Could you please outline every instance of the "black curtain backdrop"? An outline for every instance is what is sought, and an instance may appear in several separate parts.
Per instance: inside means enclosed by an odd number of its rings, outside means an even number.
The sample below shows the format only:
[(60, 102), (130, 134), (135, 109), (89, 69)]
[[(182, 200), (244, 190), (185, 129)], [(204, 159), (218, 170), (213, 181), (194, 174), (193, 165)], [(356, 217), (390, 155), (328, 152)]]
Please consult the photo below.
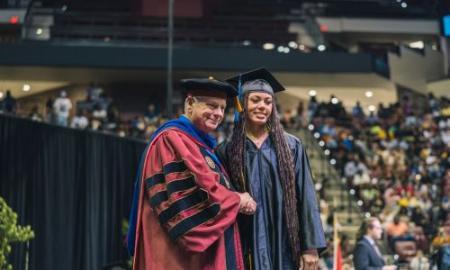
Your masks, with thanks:
[[(19, 224), (30, 224), (35, 232), (35, 237), (29, 244), (29, 270), (99, 270), (109, 263), (127, 260), (127, 254), (123, 244), (122, 221), (127, 220), (131, 203), (133, 184), (141, 153), (145, 147), (144, 142), (88, 131), (69, 129), (4, 115), (0, 115), (0, 194), (19, 216)], [(11, 258), (15, 269), (25, 269), (25, 244), (13, 245), (14, 250)]]

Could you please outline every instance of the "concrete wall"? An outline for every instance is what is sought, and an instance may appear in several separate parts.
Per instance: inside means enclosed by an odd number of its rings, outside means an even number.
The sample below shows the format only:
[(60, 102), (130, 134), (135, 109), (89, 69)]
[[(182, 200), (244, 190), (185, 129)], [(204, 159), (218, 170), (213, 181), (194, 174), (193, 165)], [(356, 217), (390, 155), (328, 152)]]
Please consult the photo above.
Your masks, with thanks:
[(432, 50), (431, 48), (425, 48), (423, 54), (421, 53), (405, 47), (401, 47), (399, 55), (390, 52), (388, 56), (388, 61), (390, 69), (390, 74), (391, 80), (395, 83), (406, 87), (420, 93), (426, 93), (427, 89), (427, 82), (441, 78), (445, 76), (444, 67), (444, 60), (443, 56), (440, 52)]
[(327, 32), (333, 33), (348, 32), (377, 33), (400, 33), (438, 35), (440, 34), (439, 22), (435, 20), (424, 20), (392, 19), (368, 19), (346, 18), (331, 18), (319, 17), (317, 19), (318, 25), (327, 25)]

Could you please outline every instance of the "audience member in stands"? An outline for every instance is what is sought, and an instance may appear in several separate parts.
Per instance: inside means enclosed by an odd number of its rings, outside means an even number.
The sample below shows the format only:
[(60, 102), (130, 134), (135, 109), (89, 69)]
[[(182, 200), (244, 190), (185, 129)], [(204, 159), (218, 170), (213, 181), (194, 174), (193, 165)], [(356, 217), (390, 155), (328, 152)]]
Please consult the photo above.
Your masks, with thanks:
[(104, 127), (105, 131), (114, 132), (116, 131), (120, 123), (120, 113), (117, 107), (113, 104), (109, 106), (107, 113), (107, 118), (106, 116)]
[(357, 101), (355, 106), (353, 107), (352, 112), (352, 116), (355, 118), (359, 118), (357, 119), (363, 120), (365, 118), (365, 114), (362, 107), (361, 106), (359, 101)]
[(154, 104), (149, 104), (147, 107), (147, 109), (144, 115), (145, 119), (145, 121), (149, 124), (156, 124), (157, 120), (158, 122), (159, 115), (156, 110), (156, 108)]
[(99, 100), (103, 92), (103, 90), (98, 84), (94, 83), (91, 82), (87, 89), (87, 96), (86, 94), (87, 101), (91, 101), (95, 103), (97, 103)]
[(34, 106), (33, 106), (31, 111), (28, 117), (29, 118), (34, 121), (41, 122), (44, 120), (42, 116), (39, 112), (38, 106), (36, 105)]
[(441, 227), (440, 227), (437, 234), (433, 239), (431, 245), (433, 249), (438, 249), (445, 245), (450, 245), (450, 226), (444, 227), (445, 226)]
[(2, 111), (5, 113), (11, 114), (15, 114), (16, 112), (16, 100), (12, 95), (9, 89), (8, 91), (7, 89), (6, 94), (1, 104), (2, 104)]
[(296, 113), (295, 122), (296, 123), (295, 127), (298, 129), (308, 126), (307, 125), (305, 114), (304, 103), (303, 101), (300, 101), (296, 109)]
[(410, 266), (410, 270), (429, 270), (430, 268), (430, 263), (428, 258), (424, 256), (423, 252), (420, 250), (418, 250), (416, 256), (412, 258), (412, 259), (409, 265)]
[(393, 221), (387, 224), (386, 231), (388, 236), (394, 238), (400, 238), (406, 236), (408, 232), (408, 225), (405, 221), (401, 220), (401, 217), (397, 215), (398, 216), (395, 216)]
[(54, 110), (53, 108), (54, 100), (52, 97), (49, 97), (46, 102), (45, 107), (45, 121), (48, 123), (55, 123)]
[(358, 185), (366, 184), (370, 182), (370, 179), (368, 174), (368, 170), (366, 166), (363, 162), (361, 162), (358, 155), (356, 154), (350, 154), (347, 162), (345, 165), (344, 170), (344, 174), (346, 178), (350, 181), (352, 181), (355, 186), (360, 186)]
[(61, 126), (68, 126), (68, 120), (70, 113), (71, 108), (72, 110), (72, 104), (71, 100), (67, 97), (67, 93), (64, 90), (60, 92), (60, 94), (55, 100), (53, 104), (53, 108), (56, 119), (56, 124), (60, 125)]
[(282, 116), (280, 120), (280, 122), (283, 126), (283, 127), (287, 129), (291, 129), (295, 124), (295, 120), (294, 116), (292, 112), (292, 110), (285, 110), (282, 114)]
[(315, 96), (311, 96), (309, 101), (308, 104), (308, 108), (307, 115), (308, 119), (307, 120), (308, 122), (312, 122), (313, 117), (315, 116), (318, 108), (318, 104), (317, 100)]
[(363, 221), (359, 230), (357, 238), (357, 243), (354, 250), (354, 256), (353, 258), (355, 270), (373, 270), (377, 269), (388, 270), (394, 270), (398, 268), (394, 265), (386, 265), (383, 257), (377, 245), (376, 241), (380, 240), (382, 235), (383, 229), (380, 222), (378, 218), (370, 218)]
[(71, 122), (70, 127), (80, 129), (84, 129), (88, 128), (89, 124), (89, 121), (86, 115), (88, 115), (87, 114), (86, 110), (78, 110), (77, 114), (73, 117)]
[(143, 138), (146, 130), (146, 126), (145, 121), (143, 116), (135, 116), (133, 120), (131, 120), (131, 136), (138, 138)]
[(319, 213), (316, 196), (309, 164), (304, 145), (295, 137), (284, 132), (277, 111), (274, 94), (285, 89), (266, 69), (258, 69), (227, 80), (235, 85), (242, 85), (242, 96), (243, 112), (239, 114), (239, 119), (230, 141), (221, 145), (218, 150), (219, 156), (225, 165), (237, 190), (241, 192), (248, 191), (253, 194), (259, 209), (254, 216), (240, 220), (243, 243), (245, 261), (255, 269), (298, 269), (301, 263), (305, 269), (318, 269), (318, 252), (326, 247), (326, 243)]
[(409, 240), (413, 239), (412, 237), (409, 233), (409, 228), (408, 223), (401, 219), (402, 218), (398, 215), (396, 216), (395, 216), (393, 221), (388, 223), (386, 228), (387, 236), (388, 234), (388, 239), (391, 250), (394, 250), (395, 244), (396, 241)]

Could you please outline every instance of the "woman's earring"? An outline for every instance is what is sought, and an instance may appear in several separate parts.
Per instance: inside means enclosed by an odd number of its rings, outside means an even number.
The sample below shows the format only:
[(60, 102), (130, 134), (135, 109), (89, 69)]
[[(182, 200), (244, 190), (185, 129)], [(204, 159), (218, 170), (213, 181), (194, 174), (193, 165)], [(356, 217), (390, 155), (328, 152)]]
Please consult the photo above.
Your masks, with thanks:
[(267, 131), (268, 131), (268, 132), (272, 130), (272, 126), (271, 121), (268, 121), (265, 126)]

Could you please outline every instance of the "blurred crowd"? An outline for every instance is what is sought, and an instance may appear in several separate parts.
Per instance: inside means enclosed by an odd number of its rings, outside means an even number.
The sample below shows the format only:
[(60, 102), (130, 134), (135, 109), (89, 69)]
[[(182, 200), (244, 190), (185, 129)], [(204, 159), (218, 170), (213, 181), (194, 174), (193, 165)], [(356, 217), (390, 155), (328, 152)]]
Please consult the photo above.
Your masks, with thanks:
[[(164, 111), (159, 110), (156, 102), (148, 104), (147, 108), (143, 111), (139, 112), (126, 113), (119, 111), (117, 104), (106, 92), (103, 88), (96, 84), (90, 84), (86, 90), (86, 99), (75, 102), (69, 98), (65, 90), (60, 91), (55, 97), (51, 97), (46, 101), (44, 113), (41, 113), (39, 104), (35, 104), (29, 112), (25, 112), (17, 110), (17, 100), (11, 95), (10, 91), (6, 91), (6, 95), (0, 102), (0, 112), (11, 114), (31, 119), (35, 121), (44, 122), (61, 126), (85, 130), (85, 129), (113, 134), (123, 137), (129, 137), (142, 140), (148, 140), (155, 130), (168, 119)], [(221, 142), (231, 134), (234, 121), (234, 113), (232, 108), (228, 108), (226, 112), (222, 125), (212, 134)], [(175, 107), (175, 113), (174, 117), (178, 117), (182, 112), (182, 106)]]
[(86, 89), (85, 97), (83, 100), (73, 101), (65, 90), (58, 92), (55, 96), (49, 97), (45, 103), (44, 111), (42, 110), (43, 104), (34, 104), (32, 108), (26, 113), (22, 108), (18, 110), (17, 102), (10, 92), (6, 90), (6, 95), (0, 102), (0, 112), (27, 118), (35, 121), (58, 125), (64, 127), (102, 132), (110, 134), (114, 134), (121, 137), (129, 137), (138, 139), (147, 140), (160, 124), (167, 120), (162, 113), (157, 110), (154, 103), (148, 104), (146, 110), (136, 113), (128, 113), (120, 112), (116, 103), (106, 92), (101, 86), (92, 83)]
[(376, 111), (371, 111), (367, 116), (358, 102), (348, 114), (341, 103), (333, 95), (329, 102), (317, 102), (313, 96), (309, 103), (305, 116), (309, 121), (309, 127), (331, 162), (339, 172), (351, 193), (355, 194), (358, 204), (366, 214), (379, 217), (384, 224), (388, 253), (396, 255), (399, 261), (411, 264), (424, 254), (429, 255), (423, 259), (446, 255), (449, 251), (450, 237), (449, 193), (450, 189), (450, 103), (446, 97), (437, 98), (429, 93), (422, 113), (411, 98), (405, 96), (397, 103), (384, 107), (381, 103)]

